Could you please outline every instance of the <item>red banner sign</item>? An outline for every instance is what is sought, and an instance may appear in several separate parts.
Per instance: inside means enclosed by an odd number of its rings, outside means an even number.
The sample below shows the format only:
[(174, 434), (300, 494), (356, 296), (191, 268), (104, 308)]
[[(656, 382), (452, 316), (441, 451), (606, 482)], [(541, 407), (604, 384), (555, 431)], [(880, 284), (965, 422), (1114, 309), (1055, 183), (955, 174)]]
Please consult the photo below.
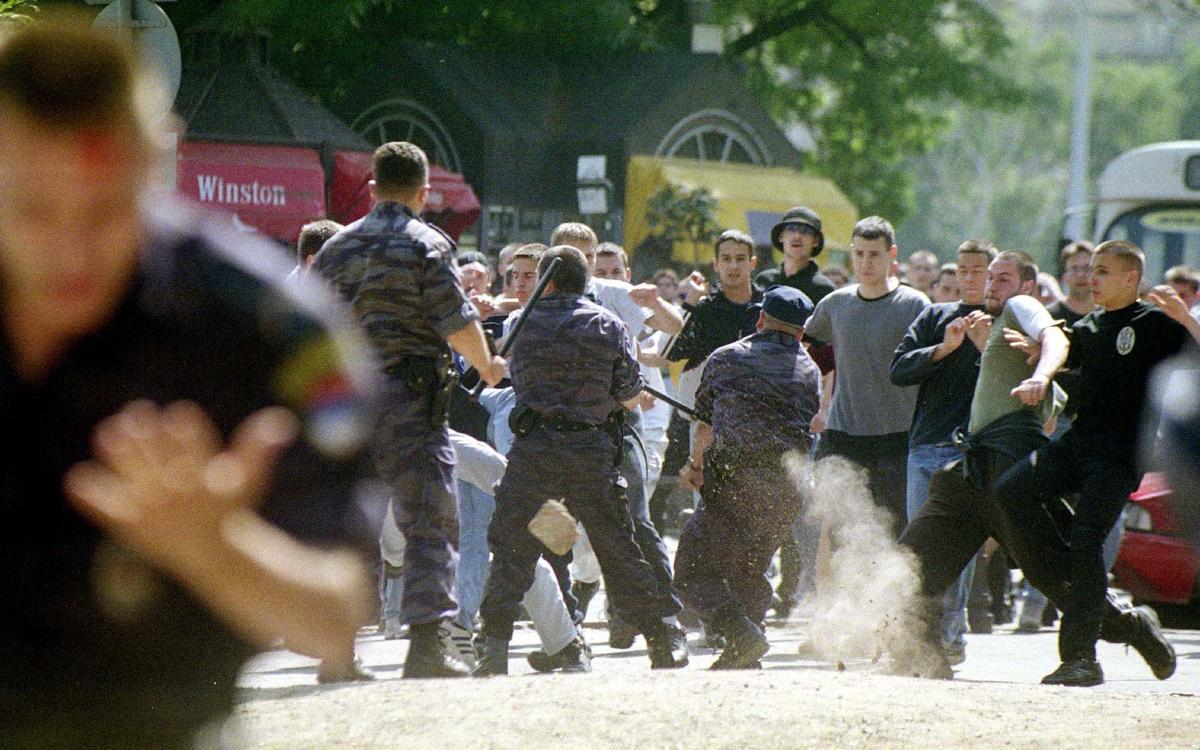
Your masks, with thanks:
[(193, 142), (180, 142), (177, 170), (177, 189), (183, 194), (201, 203), (233, 214), (234, 221), (254, 228), (268, 236), (294, 243), (303, 224), (325, 217), (325, 176), (317, 151), (308, 148)]

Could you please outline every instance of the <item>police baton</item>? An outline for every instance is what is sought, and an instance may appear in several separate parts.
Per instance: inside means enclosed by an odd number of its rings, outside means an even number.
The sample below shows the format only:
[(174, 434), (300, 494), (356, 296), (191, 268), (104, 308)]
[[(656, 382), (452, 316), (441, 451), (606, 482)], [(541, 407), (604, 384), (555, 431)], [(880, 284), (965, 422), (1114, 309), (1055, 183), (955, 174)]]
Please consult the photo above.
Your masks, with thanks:
[[(556, 257), (551, 260), (544, 273), (538, 281), (528, 301), (518, 317), (497, 356), (505, 357), (512, 347), (513, 343), (523, 327), (530, 312), (543, 293), (557, 268), (562, 261), (561, 257)], [(477, 402), (486, 383), (481, 377), (470, 393), (470, 398)]]
[(679, 410), (689, 418), (695, 419), (695, 411), (690, 407), (658, 390), (648, 386), (644, 386), (643, 391), (663, 401)]

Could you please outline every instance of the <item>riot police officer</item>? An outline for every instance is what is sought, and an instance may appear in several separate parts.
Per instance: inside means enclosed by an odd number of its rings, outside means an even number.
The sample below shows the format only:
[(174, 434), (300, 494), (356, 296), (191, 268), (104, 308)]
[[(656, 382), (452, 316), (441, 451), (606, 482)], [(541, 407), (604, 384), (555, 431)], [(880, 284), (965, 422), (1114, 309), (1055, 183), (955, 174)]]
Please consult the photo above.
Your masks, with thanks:
[(772, 589), (766, 574), (772, 556), (786, 538), (802, 504), (801, 490), (781, 464), (785, 452), (809, 450), (808, 425), (819, 407), (819, 369), (799, 343), (814, 305), (805, 294), (791, 287), (776, 286), (765, 294), (755, 334), (715, 350), (706, 364), (696, 396), (696, 419), (701, 423), (693, 442), (690, 462), (682, 474), (685, 482), (702, 490), (702, 503), (684, 527), (675, 559), (675, 587), (685, 604), (698, 612), (709, 627), (725, 637), (727, 645), (712, 669), (754, 668), (770, 646), (759, 627), (771, 602)]
[(530, 311), (524, 328), (512, 345), (510, 372), (517, 403), (510, 420), (516, 437), (508, 455), (509, 467), (496, 492), (496, 509), (489, 531), (493, 560), (480, 612), (483, 622), (483, 657), (474, 674), (481, 676), (507, 674), (507, 650), (522, 596), (532, 583), (536, 561), (546, 549), (529, 530), (529, 523), (548, 499), (560, 499), (585, 528), (604, 574), (610, 598), (622, 619), (637, 626), (647, 639), (652, 668), (675, 668), (687, 664), (686, 648), (673, 647), (670, 628), (662, 619), (677, 613), (681, 607), (669, 587), (661, 585), (634, 538), (630, 511), (623, 495), (625, 484), (617, 470), (624, 411), (637, 405), (644, 384), (628, 332), (618, 317), (582, 297), (589, 275), (586, 259), (580, 250), (566, 245), (549, 249), (538, 262), (541, 276), (555, 258), (562, 258), (541, 299)]
[(444, 233), (418, 219), (428, 192), (428, 159), (419, 147), (403, 141), (381, 145), (374, 154), (373, 211), (333, 236), (318, 254), (314, 267), (348, 300), (383, 362), (387, 385), (373, 450), (377, 471), (396, 491), (395, 520), (406, 539), (402, 621), (410, 626), (412, 638), (404, 669), (404, 677), (466, 676), (468, 668), (444, 650), (438, 638), (438, 625), (456, 617), (455, 585), (457, 525), (455, 488), (451, 475), (454, 457), (446, 426), (449, 394), (453, 388), (450, 344), (493, 385), (503, 376), (503, 359), (490, 355), (476, 310), (465, 295), (453, 263), (454, 244)]

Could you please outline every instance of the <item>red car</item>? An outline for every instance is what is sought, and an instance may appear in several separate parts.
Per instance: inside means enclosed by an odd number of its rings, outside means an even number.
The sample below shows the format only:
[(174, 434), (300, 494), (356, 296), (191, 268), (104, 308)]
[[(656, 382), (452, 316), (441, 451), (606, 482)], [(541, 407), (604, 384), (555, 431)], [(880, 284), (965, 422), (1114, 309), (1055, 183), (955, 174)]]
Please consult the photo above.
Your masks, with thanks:
[(1187, 605), (1200, 599), (1200, 593), (1197, 589), (1197, 578), (1200, 571), (1200, 547), (1184, 534), (1173, 509), (1174, 495), (1164, 476), (1158, 473), (1147, 473), (1138, 489), (1130, 495), (1125, 517), (1125, 535), (1113, 569), (1117, 586), (1130, 592), (1136, 601), (1180, 605)]

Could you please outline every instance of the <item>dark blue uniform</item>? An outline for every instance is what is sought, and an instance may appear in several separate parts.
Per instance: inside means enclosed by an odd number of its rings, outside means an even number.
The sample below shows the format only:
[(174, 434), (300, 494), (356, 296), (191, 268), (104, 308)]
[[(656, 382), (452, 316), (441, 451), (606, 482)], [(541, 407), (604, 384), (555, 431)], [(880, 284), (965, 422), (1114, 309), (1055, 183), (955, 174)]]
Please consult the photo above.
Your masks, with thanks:
[(0, 526), (0, 740), (3, 747), (191, 747), (191, 732), (231, 711), (237, 671), (254, 650), (181, 586), (155, 571), (76, 513), (62, 495), (63, 475), (73, 464), (90, 459), (94, 427), (133, 400), (148, 399), (160, 404), (191, 399), (212, 418), (226, 439), (243, 419), (266, 406), (284, 405), (302, 419), (303, 435), (281, 458), (260, 514), (296, 537), (312, 543), (366, 542), (349, 504), (362, 477), (372, 421), (369, 399), (373, 370), (366, 345), (348, 319), (339, 320), (308, 284), (283, 288), (283, 254), (160, 207), (148, 220), (150, 230), (131, 286), (110, 321), (75, 343), (43, 381), (27, 383), (14, 370), (10, 352), (0, 343), (0, 507), (7, 522)]
[(661, 618), (675, 614), (681, 607), (669, 589), (660, 585), (633, 537), (633, 525), (623, 493), (625, 485), (615, 466), (618, 433), (606, 428), (624, 409), (622, 403), (638, 395), (644, 386), (628, 333), (618, 317), (577, 295), (557, 293), (545, 297), (533, 308), (511, 351), (510, 373), (517, 403), (511, 421), (517, 434), (508, 456), (508, 469), (496, 492), (496, 511), (488, 533), (494, 559), (480, 610), (485, 638), (509, 641), (520, 601), (531, 584), (537, 557), (547, 551), (526, 528), (546, 499), (562, 499), (587, 532), (602, 569), (610, 597), (619, 615), (649, 634), (663, 629)]
[(704, 455), (704, 481), (701, 504), (683, 530), (675, 560), (675, 587), (686, 605), (696, 610), (707, 623), (743, 615), (760, 623), (771, 601), (772, 590), (766, 574), (770, 559), (786, 537), (802, 506), (802, 494), (780, 462), (786, 451), (808, 451), (808, 427), (819, 406), (819, 369), (792, 335), (767, 329), (716, 350), (707, 361), (696, 396), (696, 418), (712, 425), (715, 440)]
[(457, 503), (452, 475), (454, 456), (446, 425), (447, 383), (452, 365), (446, 337), (478, 319), (478, 313), (465, 296), (453, 260), (454, 243), (440, 231), (418, 220), (407, 206), (381, 200), (368, 215), (344, 228), (326, 243), (316, 257), (315, 267), (349, 303), (383, 362), (387, 385), (373, 450), (377, 471), (395, 490), (397, 502), (393, 503), (396, 525), (405, 534), (404, 593), (401, 617), (406, 624), (425, 624), (453, 618), (458, 612), (453, 594), (457, 563)]

